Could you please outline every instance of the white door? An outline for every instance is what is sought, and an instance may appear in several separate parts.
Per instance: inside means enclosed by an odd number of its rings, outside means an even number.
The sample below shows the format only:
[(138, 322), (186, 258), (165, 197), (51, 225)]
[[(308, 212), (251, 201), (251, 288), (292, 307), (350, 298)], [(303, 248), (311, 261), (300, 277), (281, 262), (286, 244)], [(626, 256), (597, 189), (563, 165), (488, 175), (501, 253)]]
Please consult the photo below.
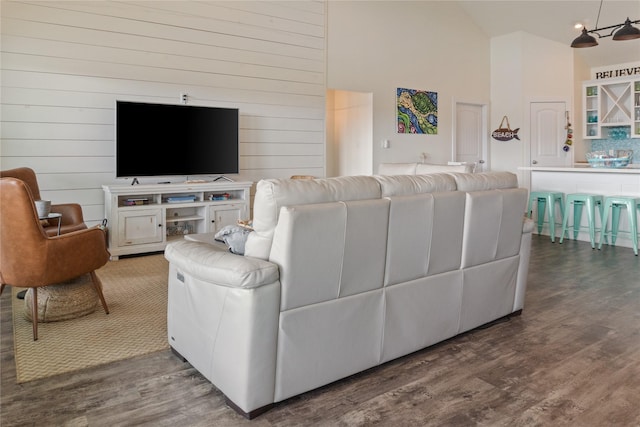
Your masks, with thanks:
[(480, 172), (484, 170), (489, 170), (488, 157), (488, 149), (486, 121), (486, 104), (474, 104), (470, 103), (456, 102), (455, 127), (452, 160), (456, 162), (463, 162), (476, 163), (476, 172)]
[(563, 149), (566, 138), (566, 115), (567, 107), (565, 102), (532, 102), (530, 105), (530, 121), (531, 125), (530, 146), (530, 166), (557, 167), (571, 166), (572, 160), (572, 156), (570, 152), (565, 152)]

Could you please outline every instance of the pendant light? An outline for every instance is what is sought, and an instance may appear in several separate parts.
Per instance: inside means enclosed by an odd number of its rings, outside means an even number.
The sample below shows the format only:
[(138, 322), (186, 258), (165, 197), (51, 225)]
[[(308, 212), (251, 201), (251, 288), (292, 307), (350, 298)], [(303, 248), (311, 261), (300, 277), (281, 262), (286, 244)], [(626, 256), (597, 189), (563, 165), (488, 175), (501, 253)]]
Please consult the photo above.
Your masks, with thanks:
[(574, 40), (571, 44), (571, 48), (582, 48), (595, 46), (599, 45), (597, 41), (594, 37), (589, 35), (585, 27), (582, 30), (582, 34)]
[[(630, 40), (640, 38), (640, 29), (632, 26), (629, 18), (627, 17), (623, 27), (619, 30), (613, 35), (613, 40)], [(635, 21), (636, 24), (639, 21)]]
[[(592, 30), (588, 30), (583, 27), (581, 35), (571, 42), (571, 48), (583, 48), (597, 46), (598, 44), (597, 39), (589, 34), (592, 33), (601, 38), (613, 36), (612, 39), (616, 41), (625, 40), (631, 40), (640, 38), (640, 29), (639, 29), (631, 25), (640, 23), (640, 20), (631, 21), (628, 17), (624, 23), (600, 28), (597, 28), (600, 14), (602, 8), (603, 0), (601, 0), (596, 22), (596, 28)], [(606, 30), (611, 30), (609, 34), (602, 35), (600, 32)]]

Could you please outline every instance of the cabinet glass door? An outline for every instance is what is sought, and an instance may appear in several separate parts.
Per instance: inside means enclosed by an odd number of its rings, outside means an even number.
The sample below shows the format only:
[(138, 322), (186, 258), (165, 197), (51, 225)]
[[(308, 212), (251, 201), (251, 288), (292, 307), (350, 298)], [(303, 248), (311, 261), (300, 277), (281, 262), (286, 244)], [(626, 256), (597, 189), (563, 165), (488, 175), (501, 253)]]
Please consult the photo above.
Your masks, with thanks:
[(585, 103), (585, 135), (586, 138), (594, 138), (600, 136), (600, 130), (598, 125), (599, 121), (599, 117), (598, 86), (592, 85), (584, 87)]

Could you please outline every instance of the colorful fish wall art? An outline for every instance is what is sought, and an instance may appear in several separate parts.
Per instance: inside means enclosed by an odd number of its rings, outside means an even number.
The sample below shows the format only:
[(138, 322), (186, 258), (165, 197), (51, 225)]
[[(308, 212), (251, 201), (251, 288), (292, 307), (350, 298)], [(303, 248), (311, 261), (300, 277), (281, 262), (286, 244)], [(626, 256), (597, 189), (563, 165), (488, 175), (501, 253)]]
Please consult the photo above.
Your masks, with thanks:
[[(499, 141), (508, 141), (515, 138), (515, 139), (520, 140), (519, 135), (518, 137), (518, 132), (521, 128), (516, 128), (515, 130), (511, 130), (509, 122), (507, 116), (503, 116), (503, 118), (500, 124), (500, 127), (492, 132), (492, 137)], [(504, 127), (504, 123), (506, 120), (506, 127)]]
[(437, 92), (402, 88), (397, 88), (397, 133), (425, 134), (429, 134), (433, 135), (437, 134), (438, 118), (437, 112), (438, 97)]

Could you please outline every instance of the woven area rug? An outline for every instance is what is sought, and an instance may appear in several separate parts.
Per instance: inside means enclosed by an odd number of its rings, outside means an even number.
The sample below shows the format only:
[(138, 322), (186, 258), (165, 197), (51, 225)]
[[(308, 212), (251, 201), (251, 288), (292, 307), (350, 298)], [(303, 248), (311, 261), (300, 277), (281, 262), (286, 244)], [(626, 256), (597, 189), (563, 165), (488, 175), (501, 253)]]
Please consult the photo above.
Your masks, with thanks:
[(169, 348), (167, 337), (167, 289), (168, 263), (162, 253), (110, 261), (97, 272), (103, 286), (103, 292), (111, 314), (106, 314), (99, 302), (95, 312), (75, 319), (38, 324), (38, 340), (33, 342), (32, 325), (25, 315), (25, 303), (14, 296), (20, 289), (14, 289), (12, 299), (14, 339), (17, 382), (21, 383), (133, 357)]

